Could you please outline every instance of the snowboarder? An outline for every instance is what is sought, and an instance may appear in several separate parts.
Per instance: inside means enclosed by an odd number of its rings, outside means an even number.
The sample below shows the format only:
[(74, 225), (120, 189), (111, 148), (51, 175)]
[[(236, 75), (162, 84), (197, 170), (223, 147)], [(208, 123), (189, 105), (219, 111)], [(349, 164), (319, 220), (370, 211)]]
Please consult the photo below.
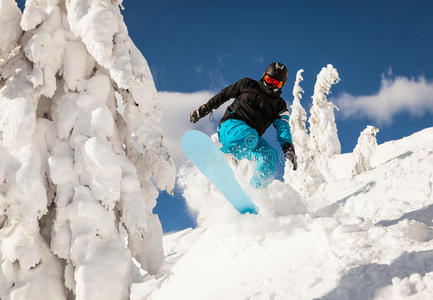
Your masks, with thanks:
[(223, 117), (220, 121), (217, 130), (219, 140), (223, 146), (220, 150), (225, 153), (230, 153), (239, 160), (244, 158), (257, 161), (254, 174), (250, 181), (250, 185), (256, 188), (264, 188), (272, 181), (278, 160), (278, 151), (268, 144), (266, 140), (261, 137), (272, 122), (277, 131), (277, 138), (282, 148), (285, 158), (290, 160), (293, 165), (293, 170), (297, 170), (297, 159), (293, 145), (289, 121), (289, 114), (285, 101), (280, 97), (282, 89), (288, 78), (288, 70), (282, 63), (274, 62), (267, 67), (261, 79), (257, 81), (249, 78), (245, 78), (223, 89), (205, 104), (190, 113), (190, 122), (195, 123), (228, 100), (234, 98), (233, 104), (229, 105)]

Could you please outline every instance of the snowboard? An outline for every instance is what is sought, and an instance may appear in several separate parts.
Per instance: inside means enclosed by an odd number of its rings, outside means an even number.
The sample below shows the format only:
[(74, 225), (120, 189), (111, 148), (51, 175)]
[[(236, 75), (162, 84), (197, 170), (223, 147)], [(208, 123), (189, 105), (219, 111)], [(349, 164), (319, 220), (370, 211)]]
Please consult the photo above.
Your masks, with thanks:
[(223, 153), (218, 148), (208, 135), (198, 130), (191, 130), (184, 133), (181, 140), (181, 145), (184, 152), (187, 157), (207, 178), (221, 193), (241, 214), (248, 213), (257, 214), (257, 208), (250, 198), (242, 188), (236, 179), (233, 171), (229, 164), (226, 160)]

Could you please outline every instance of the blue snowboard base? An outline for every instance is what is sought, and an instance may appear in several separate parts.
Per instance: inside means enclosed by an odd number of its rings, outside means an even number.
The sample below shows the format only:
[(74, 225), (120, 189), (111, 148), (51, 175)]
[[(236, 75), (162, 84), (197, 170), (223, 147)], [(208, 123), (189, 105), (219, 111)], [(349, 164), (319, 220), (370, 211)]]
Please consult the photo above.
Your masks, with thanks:
[(187, 157), (209, 180), (239, 212), (243, 214), (246, 213), (257, 214), (258, 211), (256, 206), (242, 188), (236, 179), (234, 173), (223, 154), (213, 142), (209, 136), (200, 131), (194, 130), (187, 131), (182, 137), (181, 145), (184, 152)]

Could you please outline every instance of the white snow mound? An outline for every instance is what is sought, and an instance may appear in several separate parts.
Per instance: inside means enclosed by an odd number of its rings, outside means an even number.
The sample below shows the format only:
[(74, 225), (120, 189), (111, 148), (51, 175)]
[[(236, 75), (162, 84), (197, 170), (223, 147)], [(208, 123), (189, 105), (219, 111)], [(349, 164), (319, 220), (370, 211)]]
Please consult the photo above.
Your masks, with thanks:
[[(261, 209), (260, 215), (238, 215), (221, 195), (192, 169), (185, 171), (189, 176), (183, 175), (186, 199), (195, 209), (199, 209), (199, 228), (166, 235), (164, 241), (166, 260), (160, 276), (149, 278), (145, 283), (133, 285), (132, 299), (349, 299), (353, 300), (378, 299), (433, 299), (433, 128), (429, 128), (403, 139), (380, 144), (372, 154), (371, 169), (352, 177), (352, 153), (333, 156), (329, 162), (330, 171), (335, 175), (332, 181), (320, 186), (313, 196), (303, 200), (290, 188), (289, 183), (275, 182), (265, 190), (252, 195), (254, 201), (258, 202)], [(188, 183), (188, 176), (197, 181)]]

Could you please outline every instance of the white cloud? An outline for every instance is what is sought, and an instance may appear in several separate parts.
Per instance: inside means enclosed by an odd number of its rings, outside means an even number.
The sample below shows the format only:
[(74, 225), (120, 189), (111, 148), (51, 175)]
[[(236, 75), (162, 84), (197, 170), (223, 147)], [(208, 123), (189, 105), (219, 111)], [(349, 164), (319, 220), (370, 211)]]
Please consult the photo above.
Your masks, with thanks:
[(368, 117), (380, 123), (390, 123), (394, 115), (401, 112), (407, 112), (414, 116), (421, 116), (426, 112), (433, 113), (433, 81), (427, 81), (423, 76), (416, 79), (403, 77), (389, 78), (382, 77), (380, 90), (377, 94), (365, 96), (355, 96), (348, 94), (344, 94), (338, 98), (333, 100), (342, 112), (345, 117), (358, 116)]
[(163, 112), (163, 117), (161, 126), (166, 144), (172, 156), (177, 164), (184, 158), (180, 144), (183, 133), (188, 130), (193, 129), (200, 130), (210, 135), (216, 132), (217, 125), (225, 110), (225, 106), (229, 104), (230, 101), (225, 105), (214, 111), (214, 120), (210, 123), (208, 115), (195, 124), (191, 124), (189, 120), (190, 112), (208, 101), (214, 94), (207, 91), (200, 92), (190, 93), (164, 92), (159, 92), (159, 99), (161, 104), (161, 108)]

